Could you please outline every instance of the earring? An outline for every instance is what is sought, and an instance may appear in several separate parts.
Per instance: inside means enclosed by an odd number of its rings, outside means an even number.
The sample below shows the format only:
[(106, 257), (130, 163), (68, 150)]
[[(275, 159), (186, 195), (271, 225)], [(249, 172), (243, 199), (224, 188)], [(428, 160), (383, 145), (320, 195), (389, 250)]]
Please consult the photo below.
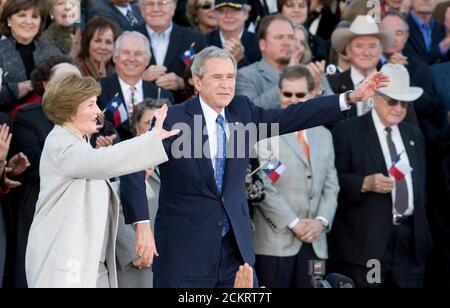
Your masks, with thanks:
[(8, 23), (8, 27), (11, 27), (11, 23)]
[(52, 21), (54, 18), (54, 17), (51, 13), (50, 17)]

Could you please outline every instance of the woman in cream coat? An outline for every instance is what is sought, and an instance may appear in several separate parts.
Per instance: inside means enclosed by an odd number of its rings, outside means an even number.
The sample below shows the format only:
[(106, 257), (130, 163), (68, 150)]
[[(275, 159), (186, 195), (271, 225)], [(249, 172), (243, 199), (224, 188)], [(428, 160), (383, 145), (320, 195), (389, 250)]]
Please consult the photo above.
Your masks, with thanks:
[(134, 172), (163, 163), (168, 159), (162, 144), (162, 140), (176, 134), (176, 131), (168, 132), (161, 128), (167, 112), (166, 106), (156, 112), (156, 130), (108, 148), (93, 149), (87, 140), (97, 129), (97, 117), (100, 113), (96, 103), (96, 98), (101, 92), (100, 86), (90, 77), (80, 77), (72, 74), (60, 77), (51, 82), (43, 98), (43, 109), (49, 119), (56, 124), (46, 140), (40, 163), (41, 189), (33, 223), (30, 230), (26, 257), (26, 273), (29, 287), (117, 287), (117, 279), (115, 259), (115, 243), (117, 231), (119, 201), (107, 179)]

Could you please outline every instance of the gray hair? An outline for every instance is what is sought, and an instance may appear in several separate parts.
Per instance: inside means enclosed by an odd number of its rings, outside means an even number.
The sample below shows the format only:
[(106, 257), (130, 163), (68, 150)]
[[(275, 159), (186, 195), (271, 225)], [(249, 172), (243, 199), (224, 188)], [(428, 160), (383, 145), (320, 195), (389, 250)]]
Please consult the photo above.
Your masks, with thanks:
[(218, 48), (219, 47), (211, 46), (204, 49), (196, 55), (192, 64), (191, 71), (192, 75), (195, 76), (202, 77), (204, 73), (204, 67), (207, 60), (212, 58), (229, 59), (233, 62), (233, 65), (235, 69), (235, 72), (237, 72), (237, 64), (234, 58), (227, 50)]
[(51, 69), (50, 74), (49, 81), (50, 81), (59, 76), (65, 74), (74, 74), (79, 77), (82, 77), (80, 70), (76, 66), (69, 63), (67, 63), (63, 62), (56, 65)]
[(129, 37), (133, 37), (138, 38), (142, 40), (144, 44), (144, 51), (148, 56), (150, 59), (152, 55), (150, 43), (147, 37), (141, 33), (136, 31), (124, 31), (117, 39), (115, 43), (115, 48), (114, 53), (117, 54), (121, 47), (122, 41), (124, 39)]

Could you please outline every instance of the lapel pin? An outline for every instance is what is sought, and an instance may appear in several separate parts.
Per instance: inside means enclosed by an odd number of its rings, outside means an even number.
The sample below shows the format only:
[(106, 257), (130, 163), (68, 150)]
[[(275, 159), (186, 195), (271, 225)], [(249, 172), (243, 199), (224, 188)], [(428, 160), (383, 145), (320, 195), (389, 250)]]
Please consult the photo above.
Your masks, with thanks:
[(410, 143), (411, 146), (415, 146), (415, 142), (411, 140)]

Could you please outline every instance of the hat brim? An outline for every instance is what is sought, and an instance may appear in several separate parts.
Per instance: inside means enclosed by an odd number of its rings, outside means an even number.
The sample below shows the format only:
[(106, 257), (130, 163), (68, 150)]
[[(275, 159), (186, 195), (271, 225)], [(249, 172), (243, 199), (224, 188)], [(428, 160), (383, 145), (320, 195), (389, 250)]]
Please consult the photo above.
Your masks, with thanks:
[(229, 7), (237, 9), (242, 9), (244, 6), (241, 4), (230, 2), (225, 2), (215, 5), (215, 10), (219, 9), (223, 7)]
[(353, 38), (363, 36), (374, 36), (380, 39), (383, 51), (385, 51), (391, 47), (394, 43), (395, 39), (395, 32), (389, 29), (377, 33), (367, 34), (358, 34), (351, 32), (349, 28), (338, 28), (333, 32), (331, 40), (332, 42), (332, 46), (338, 53), (342, 53)]
[(423, 92), (424, 92), (422, 88), (416, 87), (410, 87), (408, 91), (408, 93), (394, 93), (389, 91), (389, 89), (385, 88), (378, 89), (376, 92), (378, 92), (392, 99), (400, 101), (408, 102), (412, 102), (416, 100), (420, 97), (422, 96)]

